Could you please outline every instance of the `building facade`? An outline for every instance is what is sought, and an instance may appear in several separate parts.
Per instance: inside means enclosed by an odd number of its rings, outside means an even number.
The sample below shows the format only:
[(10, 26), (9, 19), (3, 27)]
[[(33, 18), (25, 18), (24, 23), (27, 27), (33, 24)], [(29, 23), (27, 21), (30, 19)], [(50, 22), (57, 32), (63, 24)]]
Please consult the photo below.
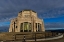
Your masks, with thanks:
[(17, 17), (11, 20), (9, 31), (10, 32), (42, 32), (43, 31), (44, 32), (45, 31), (44, 24), (43, 20), (42, 20), (37, 17), (37, 13), (35, 11), (31, 10), (24, 9), (26, 10), (23, 10), (19, 12)]

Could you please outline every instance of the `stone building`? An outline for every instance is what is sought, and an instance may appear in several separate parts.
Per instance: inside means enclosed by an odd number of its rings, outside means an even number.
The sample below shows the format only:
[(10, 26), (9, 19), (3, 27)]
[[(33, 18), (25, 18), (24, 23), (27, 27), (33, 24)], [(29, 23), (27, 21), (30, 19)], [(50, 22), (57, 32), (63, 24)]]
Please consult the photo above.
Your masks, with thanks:
[(45, 31), (44, 24), (43, 20), (42, 20), (37, 17), (37, 13), (35, 11), (31, 10), (24, 9), (26, 10), (23, 10), (19, 12), (17, 17), (11, 20), (9, 31), (10, 32), (42, 32), (43, 31), (44, 32)]

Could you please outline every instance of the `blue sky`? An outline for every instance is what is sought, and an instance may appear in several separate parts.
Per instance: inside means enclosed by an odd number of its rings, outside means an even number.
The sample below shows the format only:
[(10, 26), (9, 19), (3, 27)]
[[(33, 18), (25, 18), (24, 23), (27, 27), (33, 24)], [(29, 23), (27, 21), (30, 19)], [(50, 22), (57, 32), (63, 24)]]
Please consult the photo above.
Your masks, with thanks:
[(44, 22), (47, 23), (47, 22), (54, 23), (64, 23), (64, 17), (58, 17), (56, 18), (48, 18), (44, 19)]
[[(46, 28), (64, 28), (64, 0), (0, 0), (0, 26), (1, 28), (0, 29), (6, 26), (7, 27), (9, 28), (10, 22), (10, 20), (14, 18), (15, 17), (17, 17), (19, 11), (23, 10), (24, 9), (31, 9), (37, 12), (38, 13), (38, 17), (42, 19), (44, 19), (44, 23)], [(7, 29), (7, 28), (6, 27), (6, 29)]]

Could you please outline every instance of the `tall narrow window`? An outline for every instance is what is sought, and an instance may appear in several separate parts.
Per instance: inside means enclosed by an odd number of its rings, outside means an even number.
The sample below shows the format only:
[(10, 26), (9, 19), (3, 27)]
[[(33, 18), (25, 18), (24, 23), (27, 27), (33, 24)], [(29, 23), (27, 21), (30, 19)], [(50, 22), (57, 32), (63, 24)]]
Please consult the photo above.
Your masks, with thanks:
[(38, 24), (38, 32), (39, 30), (39, 22)]
[(42, 30), (41, 29), (40, 23), (38, 23), (38, 31)]
[(14, 21), (14, 33), (15, 31), (15, 25), (16, 23)]
[(20, 32), (23, 32), (23, 23), (21, 23), (20, 28)]
[(28, 22), (24, 22), (24, 32), (28, 32), (29, 26)]
[(31, 27), (32, 29), (31, 23), (29, 23), (29, 32), (31, 32)]
[(35, 23), (36, 27), (35, 25), (36, 28), (36, 32), (37, 30), (37, 23)]
[(37, 27), (37, 22), (36, 24), (36, 29)]

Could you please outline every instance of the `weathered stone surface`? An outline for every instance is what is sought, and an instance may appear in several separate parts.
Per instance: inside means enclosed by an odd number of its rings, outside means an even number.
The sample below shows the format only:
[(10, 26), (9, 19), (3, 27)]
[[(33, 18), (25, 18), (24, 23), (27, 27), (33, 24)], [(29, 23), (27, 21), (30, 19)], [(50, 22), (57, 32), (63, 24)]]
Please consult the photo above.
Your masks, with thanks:
[(43, 20), (42, 20), (37, 17), (37, 13), (35, 11), (31, 10), (24, 10), (18, 13), (18, 17), (15, 18), (11, 20), (9, 31), (10, 32), (36, 32), (45, 31), (44, 24)]

